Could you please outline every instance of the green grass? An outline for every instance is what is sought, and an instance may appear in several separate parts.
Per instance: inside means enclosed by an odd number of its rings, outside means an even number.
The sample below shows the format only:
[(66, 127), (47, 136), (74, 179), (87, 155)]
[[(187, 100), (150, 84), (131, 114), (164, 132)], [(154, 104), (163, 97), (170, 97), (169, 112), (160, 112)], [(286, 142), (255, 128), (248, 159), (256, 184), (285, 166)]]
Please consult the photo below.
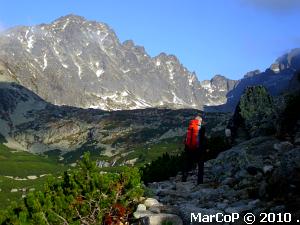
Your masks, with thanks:
[(91, 160), (95, 161), (101, 157), (101, 152), (105, 149), (101, 148), (95, 147), (91, 144), (93, 143), (85, 143), (85, 144), (81, 146), (81, 147), (74, 151), (69, 152), (63, 155), (64, 159), (63, 161), (66, 163), (73, 163), (81, 159), (85, 152), (90, 152), (90, 154)]
[(183, 147), (182, 138), (178, 137), (179, 138), (175, 137), (175, 138), (166, 139), (161, 141), (161, 142), (144, 145), (139, 146), (131, 150), (133, 150), (133, 151), (118, 161), (126, 161), (131, 159), (138, 158), (136, 165), (139, 166), (152, 161), (156, 159), (165, 153), (167, 153), (170, 155), (175, 155), (183, 151)]
[[(22, 200), (21, 195), (22, 197), (23, 192), (18, 190), (18, 192), (11, 192), (12, 189), (21, 189), (26, 188), (26, 192), (23, 194), (26, 194), (30, 188), (40, 189), (48, 178), (47, 176), (41, 177), (38, 176), (45, 174), (52, 174), (56, 176), (64, 171), (68, 169), (68, 167), (58, 163), (57, 161), (50, 157), (41, 156), (22, 151), (15, 152), (14, 150), (9, 148), (2, 144), (0, 144), (0, 205), (0, 209), (4, 209), (13, 201), (18, 202)], [(40, 178), (33, 180), (15, 180), (4, 176), (9, 176), (22, 178), (26, 178), (31, 175), (34, 175)]]
[[(55, 177), (57, 177), (63, 172), (69, 168), (59, 163), (57, 155), (61, 153), (56, 150), (46, 153), (45, 156), (41, 155), (37, 155), (22, 151), (16, 152), (2, 144), (0, 144), (0, 210), (5, 208), (13, 201), (18, 202), (22, 201), (22, 194), (27, 194), (30, 188), (35, 188), (35, 190), (40, 190), (48, 179), (47, 176), (43, 177), (39, 177), (41, 174), (51, 174)], [(118, 161), (117, 164), (131, 159), (138, 158), (136, 166), (140, 166), (151, 161), (156, 159), (167, 151), (170, 155), (179, 153), (182, 149), (182, 138), (171, 138), (155, 143), (148, 144), (142, 143), (136, 147), (129, 149), (130, 153)], [(96, 149), (91, 147), (92, 145), (87, 144), (76, 151), (68, 153), (63, 156), (65, 158), (64, 163), (76, 162), (85, 151), (90, 151), (92, 160), (100, 159), (110, 161), (114, 159), (107, 156), (100, 156), (102, 149)], [(124, 170), (124, 166), (117, 166), (115, 167), (100, 168), (101, 171), (120, 173)], [(26, 178), (30, 175), (35, 175), (40, 178), (33, 180), (16, 180), (5, 177), (6, 176), (10, 176), (22, 178)], [(18, 189), (18, 192), (11, 192), (12, 189)], [(21, 189), (27, 189), (24, 193)]]
[(36, 155), (26, 152), (22, 151), (16, 152), (12, 152), (13, 150), (7, 147), (0, 143), (0, 175), (12, 176), (25, 177), (29, 175), (38, 175), (50, 173), (56, 173), (60, 171), (65, 171), (66, 167), (49, 158), (49, 159), (43, 156)]
[[(48, 178), (47, 176), (39, 178), (35, 180), (25, 180), (19, 181), (8, 178), (0, 175), (0, 186), (1, 190), (0, 195), (0, 210), (5, 208), (8, 207), (11, 202), (20, 202), (22, 199), (22, 194), (27, 194), (29, 191), (29, 189), (33, 188), (36, 190), (41, 190), (44, 184), (47, 180)], [(12, 189), (17, 189), (19, 190), (16, 192), (11, 192)], [(25, 189), (23, 188), (27, 189), (24, 191), (18, 189), (23, 189)]]

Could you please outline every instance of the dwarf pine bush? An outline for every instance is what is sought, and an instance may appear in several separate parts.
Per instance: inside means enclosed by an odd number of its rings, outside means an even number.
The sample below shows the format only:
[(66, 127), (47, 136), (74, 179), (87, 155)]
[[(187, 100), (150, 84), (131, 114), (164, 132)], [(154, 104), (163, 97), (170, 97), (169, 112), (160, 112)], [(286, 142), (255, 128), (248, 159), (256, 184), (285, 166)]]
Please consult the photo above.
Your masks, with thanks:
[(109, 173), (101, 174), (94, 163), (89, 159), (89, 154), (85, 154), (78, 167), (72, 170), (64, 172), (62, 180), (53, 180), (48, 182), (45, 186), (43, 191), (29, 193), (24, 199), (23, 203), (19, 205), (12, 205), (6, 210), (0, 214), (0, 224), (25, 225), (29, 224), (44, 225), (68, 224), (72, 225), (91, 224), (110, 224), (125, 223), (128, 219), (140, 197), (143, 193), (138, 169), (134, 168), (127, 168), (119, 174), (113, 173)]

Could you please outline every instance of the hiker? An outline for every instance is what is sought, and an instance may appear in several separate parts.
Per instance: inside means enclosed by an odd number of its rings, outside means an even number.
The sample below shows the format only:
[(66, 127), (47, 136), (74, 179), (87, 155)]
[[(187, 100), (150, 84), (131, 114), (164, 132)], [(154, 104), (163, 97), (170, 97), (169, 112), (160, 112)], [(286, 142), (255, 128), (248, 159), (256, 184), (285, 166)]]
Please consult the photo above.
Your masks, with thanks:
[(195, 118), (190, 121), (187, 132), (184, 144), (185, 144), (184, 159), (183, 172), (182, 181), (184, 182), (186, 181), (188, 172), (192, 169), (195, 164), (196, 163), (197, 163), (198, 169), (198, 175), (197, 184), (202, 184), (203, 182), (204, 164), (204, 160), (206, 148), (206, 146), (205, 127), (203, 126), (202, 117), (198, 115)]
[(229, 145), (227, 146), (232, 146), (234, 139), (234, 138), (236, 135), (236, 128), (235, 128), (233, 119), (231, 118), (228, 122), (228, 123), (225, 129), (225, 137), (226, 143)]
[(227, 126), (225, 129), (225, 136), (226, 140), (225, 138), (227, 144), (229, 145), (227, 146), (231, 146), (232, 144), (232, 134), (231, 129)]

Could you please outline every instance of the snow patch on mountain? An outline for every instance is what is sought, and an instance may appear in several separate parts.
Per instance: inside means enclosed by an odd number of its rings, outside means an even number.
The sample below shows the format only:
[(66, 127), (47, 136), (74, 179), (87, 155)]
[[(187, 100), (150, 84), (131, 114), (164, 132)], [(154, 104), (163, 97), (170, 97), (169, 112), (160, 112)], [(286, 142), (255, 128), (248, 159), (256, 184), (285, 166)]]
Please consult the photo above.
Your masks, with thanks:
[[(31, 48), (32, 50), (34, 46), (34, 35), (33, 34), (26, 40), (28, 40), (27, 45), (27, 51), (30, 52), (31, 52)], [(31, 29), (30, 31), (32, 32), (34, 30)], [(27, 37), (27, 35), (29, 31), (28, 31), (26, 35)]]
[(174, 91), (171, 91), (171, 92), (173, 96), (173, 103), (176, 104), (183, 105), (184, 103), (184, 101), (178, 97), (177, 96)]
[(96, 76), (99, 78), (105, 71), (102, 69), (100, 69), (96, 71)]
[(45, 53), (43, 58), (44, 62), (43, 69), (42, 67), (43, 71), (47, 68), (48, 63), (47, 58), (47, 54)]
[(174, 79), (174, 74), (175, 76), (174, 69), (173, 65), (171, 61), (167, 61), (166, 63), (169, 73), (169, 79), (172, 80)]
[(188, 79), (189, 86), (192, 86), (195, 79), (195, 76), (194, 75), (190, 75), (189, 74)]
[(211, 85), (210, 81), (205, 81), (201, 83), (201, 86), (210, 93), (212, 93), (214, 91)]
[(69, 19), (67, 19), (62, 28), (62, 30), (66, 30), (65, 29), (68, 25), (70, 23)]
[(161, 64), (160, 60), (158, 58), (156, 61), (156, 66), (160, 66)]
[(130, 69), (121, 69), (121, 70), (123, 73), (127, 73), (130, 72)]
[(82, 76), (82, 70), (80, 66), (76, 61), (75, 59), (74, 61), (74, 65), (77, 67), (78, 71), (78, 75), (81, 80), (82, 78), (81, 74)]

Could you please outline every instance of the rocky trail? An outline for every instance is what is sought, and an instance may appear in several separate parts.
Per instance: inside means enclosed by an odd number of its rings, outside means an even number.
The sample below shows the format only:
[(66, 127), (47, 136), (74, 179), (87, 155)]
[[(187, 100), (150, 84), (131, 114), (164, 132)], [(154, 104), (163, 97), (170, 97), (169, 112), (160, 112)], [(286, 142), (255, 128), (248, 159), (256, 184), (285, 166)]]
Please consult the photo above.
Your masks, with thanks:
[[(146, 199), (145, 204), (140, 204), (134, 215), (137, 218), (143, 218), (144, 224), (162, 224), (163, 220), (166, 225), (168, 220), (170, 224), (191, 224), (191, 213), (206, 215), (215, 215), (218, 213), (228, 214), (239, 213), (240, 219), (233, 224), (244, 224), (243, 217), (248, 211), (257, 216), (263, 212), (270, 212), (279, 213), (290, 212), (292, 206), (299, 203), (299, 194), (296, 189), (296, 185), (299, 183), (300, 153), (299, 155), (300, 147), (296, 139), (294, 144), (287, 142), (281, 142), (272, 137), (258, 137), (242, 143), (222, 153), (215, 159), (205, 162), (205, 171), (204, 184), (196, 185), (197, 179), (196, 171), (191, 171), (186, 182), (181, 182), (181, 177), (180, 172), (177, 176), (165, 181), (152, 183), (147, 186), (155, 193), (152, 199)], [(299, 216), (299, 207), (297, 205), (295, 214)], [(214, 220), (215, 224), (223, 224), (221, 223)], [(202, 224), (196, 221), (195, 224)]]

